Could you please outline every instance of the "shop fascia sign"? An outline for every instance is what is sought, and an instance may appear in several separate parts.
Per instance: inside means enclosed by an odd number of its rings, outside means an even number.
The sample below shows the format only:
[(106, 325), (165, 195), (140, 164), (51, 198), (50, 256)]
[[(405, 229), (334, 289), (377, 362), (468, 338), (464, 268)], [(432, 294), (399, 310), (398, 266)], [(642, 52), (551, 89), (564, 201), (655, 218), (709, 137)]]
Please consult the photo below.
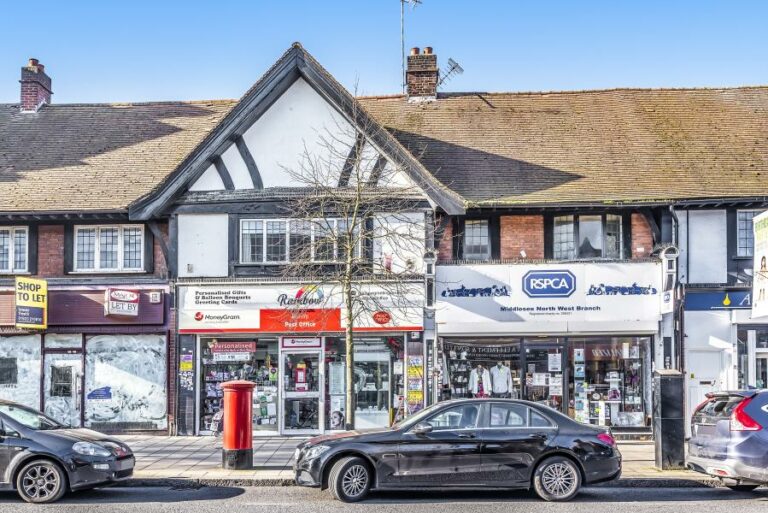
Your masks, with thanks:
[(523, 278), (523, 290), (528, 297), (535, 298), (559, 298), (572, 296), (576, 289), (576, 277), (569, 270), (537, 270), (527, 272)]
[(105, 289), (104, 308), (104, 315), (109, 316), (114, 315), (135, 317), (139, 315), (140, 291), (134, 289), (112, 288)]

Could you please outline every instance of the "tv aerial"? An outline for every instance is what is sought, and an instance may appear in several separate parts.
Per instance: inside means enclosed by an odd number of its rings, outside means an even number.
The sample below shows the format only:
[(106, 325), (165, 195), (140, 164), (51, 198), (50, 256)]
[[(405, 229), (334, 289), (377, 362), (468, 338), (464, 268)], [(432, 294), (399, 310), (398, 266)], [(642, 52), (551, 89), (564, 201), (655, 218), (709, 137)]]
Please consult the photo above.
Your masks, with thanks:
[(453, 59), (449, 57), (447, 68), (441, 72), (440, 77), (438, 82), (438, 86), (449, 80), (453, 77), (457, 75), (463, 74), (464, 70), (460, 64)]

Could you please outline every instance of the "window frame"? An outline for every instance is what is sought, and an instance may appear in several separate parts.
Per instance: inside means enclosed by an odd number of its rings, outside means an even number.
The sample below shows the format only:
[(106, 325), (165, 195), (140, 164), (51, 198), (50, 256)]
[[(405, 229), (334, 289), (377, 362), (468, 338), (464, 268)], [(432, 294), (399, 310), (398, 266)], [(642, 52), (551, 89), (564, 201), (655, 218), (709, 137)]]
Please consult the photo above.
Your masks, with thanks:
[[(551, 214), (546, 218), (545, 233), (545, 252), (550, 259), (563, 261), (578, 260), (627, 260), (632, 258), (631, 243), (631, 214), (627, 212), (610, 212), (606, 211), (596, 212), (567, 212)], [(606, 235), (608, 220), (608, 216), (619, 216), (620, 238), (618, 245), (619, 257), (609, 257), (603, 256), (597, 257), (579, 256), (579, 249), (580, 236), (579, 229), (579, 216), (600, 216), (602, 239), (601, 251), (605, 255)], [(574, 256), (570, 258), (555, 257), (555, 220), (561, 217), (572, 217), (573, 246)]]
[[(9, 268), (6, 270), (0, 268), (0, 275), (30, 274), (30, 231), (29, 226), (23, 225), (4, 225), (0, 227), (0, 231), (9, 231)], [(19, 269), (15, 268), (16, 254), (15, 236), (17, 231), (23, 231), (25, 234), (26, 245), (25, 243), (25, 269)]]
[[(130, 224), (122, 223), (120, 224), (82, 224), (74, 225), (72, 231), (72, 274), (115, 273), (142, 273), (146, 272), (146, 257), (147, 231), (145, 225), (141, 224)], [(117, 263), (117, 267), (111, 268), (102, 268), (100, 263), (101, 247), (101, 238), (100, 234), (102, 229), (114, 229), (118, 228)], [(78, 235), (81, 230), (96, 230), (96, 234), (94, 248), (94, 267), (90, 268), (79, 268), (77, 245), (78, 241)], [(125, 229), (134, 229), (139, 228), (141, 237), (140, 258), (141, 258), (139, 267), (124, 267)]]
[[(342, 263), (339, 259), (339, 237), (338, 232), (339, 222), (344, 219), (340, 217), (302, 219), (296, 218), (270, 218), (266, 217), (260, 218), (244, 217), (239, 219), (238, 228), (238, 264), (249, 266), (271, 266), (302, 262), (291, 259), (291, 224), (305, 222), (310, 224), (310, 260), (305, 263), (335, 265)], [(262, 222), (261, 234), (262, 242), (261, 260), (251, 261), (245, 261), (243, 251), (243, 227), (245, 222)], [(285, 226), (285, 259), (267, 261), (267, 226), (268, 222), (283, 222)], [(316, 232), (320, 223), (328, 223), (332, 222), (335, 235), (333, 239), (333, 260), (316, 260)], [(362, 237), (358, 237), (356, 255), (358, 259), (362, 258)]]
[[(754, 245), (753, 222), (754, 217), (764, 212), (764, 209), (736, 209), (736, 258), (742, 258), (749, 259), (754, 257)], [(742, 252), (742, 247), (741, 243), (742, 239), (741, 220), (741, 214), (745, 213), (750, 212), (754, 215), (747, 222), (748, 226), (747, 230), (750, 235), (746, 240), (751, 240), (751, 251), (748, 253)]]
[(427, 418), (420, 421), (409, 428), (409, 433), (416, 426), (423, 423), (430, 424), (433, 419), (456, 408), (476, 407), (477, 411), (474, 426), (468, 427), (449, 427), (445, 429), (437, 429), (435, 430), (433, 425), (433, 432), (438, 432), (451, 430), (456, 431), (462, 431), (483, 429), (485, 424), (487, 424), (484, 419), (486, 409), (484, 404), (469, 402), (464, 404), (455, 404), (449, 405), (435, 412)]
[[(517, 402), (510, 403), (491, 400), (485, 405), (485, 409), (483, 414), (483, 422), (479, 429), (488, 430), (554, 430), (558, 429), (557, 424), (549, 417), (537, 409), (528, 405)], [(527, 411), (526, 416), (526, 426), (490, 426), (491, 414), (491, 408), (495, 405), (505, 406), (509, 404), (519, 405)], [(532, 416), (534, 413), (545, 419), (549, 424), (546, 426), (532, 426)]]

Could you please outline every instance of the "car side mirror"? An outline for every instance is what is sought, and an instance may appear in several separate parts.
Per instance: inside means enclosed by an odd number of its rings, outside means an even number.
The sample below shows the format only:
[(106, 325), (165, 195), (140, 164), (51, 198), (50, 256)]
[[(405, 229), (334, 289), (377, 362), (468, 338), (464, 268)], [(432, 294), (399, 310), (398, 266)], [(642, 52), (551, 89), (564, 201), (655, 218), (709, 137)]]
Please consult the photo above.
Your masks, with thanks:
[(411, 432), (417, 435), (424, 435), (429, 433), (433, 431), (433, 426), (428, 423), (418, 423), (412, 428)]

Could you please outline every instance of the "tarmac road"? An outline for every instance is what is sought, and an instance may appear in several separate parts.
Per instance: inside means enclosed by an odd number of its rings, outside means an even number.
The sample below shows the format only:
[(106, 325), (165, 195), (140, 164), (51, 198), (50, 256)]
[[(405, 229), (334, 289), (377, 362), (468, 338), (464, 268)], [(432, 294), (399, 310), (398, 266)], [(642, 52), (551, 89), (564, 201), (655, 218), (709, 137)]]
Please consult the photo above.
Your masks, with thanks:
[(418, 492), (378, 493), (362, 503), (345, 504), (332, 500), (327, 492), (295, 487), (272, 488), (266, 487), (232, 487), (189, 489), (158, 488), (112, 488), (69, 494), (60, 502), (48, 507), (40, 508), (25, 504), (11, 492), (0, 492), (0, 512), (25, 512), (55, 509), (57, 513), (83, 512), (178, 513), (238, 513), (242, 512), (295, 513), (355, 512), (378, 513), (432, 513), (436, 511), (448, 513), (489, 513), (517, 511), (528, 513), (548, 512), (601, 513), (615, 513), (631, 506), (633, 513), (677, 513), (689, 511), (693, 513), (768, 513), (768, 488), (761, 488), (751, 493), (735, 492), (720, 488), (587, 488), (574, 501), (567, 503), (546, 503), (527, 492)]

